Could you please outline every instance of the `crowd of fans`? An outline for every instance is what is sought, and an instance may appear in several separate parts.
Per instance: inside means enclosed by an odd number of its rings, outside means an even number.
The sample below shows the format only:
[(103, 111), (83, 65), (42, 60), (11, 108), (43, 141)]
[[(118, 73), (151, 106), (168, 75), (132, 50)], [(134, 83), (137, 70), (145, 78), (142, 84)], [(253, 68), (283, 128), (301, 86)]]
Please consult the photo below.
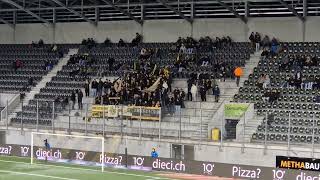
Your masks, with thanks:
[(172, 90), (171, 85), (172, 82), (171, 71), (169, 67), (159, 68), (154, 64), (150, 63), (141, 63), (141, 65), (146, 68), (139, 69), (136, 71), (126, 73), (124, 76), (119, 78), (112, 81), (108, 79), (104, 80), (100, 79), (98, 80), (94, 80), (91, 82), (87, 81), (85, 85), (85, 90), (86, 96), (88, 96), (91, 88), (91, 96), (95, 96), (95, 104), (114, 105), (119, 105), (119, 104), (140, 106), (159, 107), (164, 107), (168, 108), (169, 112), (174, 111), (174, 106), (178, 105), (179, 106), (184, 107), (185, 92), (180, 89), (176, 89)]
[[(98, 78), (100, 79), (87, 80), (85, 87), (85, 96), (94, 96), (96, 104), (115, 105), (122, 104), (129, 105), (159, 107), (166, 106), (171, 113), (175, 106), (179, 106), (184, 107), (184, 100), (197, 100), (198, 93), (202, 101), (206, 101), (206, 95), (211, 92), (215, 97), (215, 101), (219, 102), (220, 90), (215, 78), (206, 73), (194, 74), (188, 81), (188, 90), (187, 94), (181, 89), (176, 89), (172, 90), (171, 86), (172, 82), (172, 73), (173, 73), (194, 64), (186, 64), (186, 62), (193, 62), (195, 59), (195, 65), (201, 65), (205, 66), (212, 62), (208, 56), (204, 56), (197, 59), (196, 54), (198, 48), (206, 48), (212, 49), (226, 46), (232, 42), (231, 38), (227, 37), (212, 39), (207, 36), (197, 41), (190, 37), (184, 38), (179, 38), (176, 44), (176, 49), (179, 53), (177, 60), (173, 67), (158, 67), (149, 60), (150, 56), (157, 55), (157, 49), (152, 49), (142, 48), (137, 60), (127, 68), (128, 72), (120, 78), (113, 80)], [(69, 64), (80, 64), (80, 68), (69, 73), (71, 77), (86, 76), (90, 73), (91, 65), (94, 60), (88, 55), (76, 55), (71, 57)], [(235, 77), (234, 73), (235, 67), (224, 62), (217, 61), (213, 63), (213, 69), (224, 81), (226, 77)], [(135, 38), (131, 42), (132, 46), (137, 46), (142, 40), (142, 36), (137, 33)], [(115, 59), (111, 57), (108, 60), (109, 70), (114, 70)], [(127, 45), (121, 38), (118, 45), (119, 46)], [(93, 40), (89, 39), (85, 42), (94, 44)], [(111, 43), (109, 39), (106, 39), (105, 44)]]

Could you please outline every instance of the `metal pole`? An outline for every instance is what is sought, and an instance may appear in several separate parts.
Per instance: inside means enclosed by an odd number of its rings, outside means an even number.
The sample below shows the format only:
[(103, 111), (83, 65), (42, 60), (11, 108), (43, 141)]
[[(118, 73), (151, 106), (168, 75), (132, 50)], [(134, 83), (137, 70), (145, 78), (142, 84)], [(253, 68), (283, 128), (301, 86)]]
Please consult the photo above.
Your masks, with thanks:
[(104, 150), (105, 152), (104, 141), (104, 137), (103, 135), (102, 144), (102, 172), (104, 172), (104, 163), (105, 159), (104, 156), (105, 158)]
[(141, 121), (142, 111), (142, 107), (140, 106), (139, 120), (139, 139), (141, 144), (141, 137), (142, 139), (141, 130), (141, 125), (142, 121), (141, 123), (142, 119)]
[(87, 127), (88, 115), (87, 117), (88, 109), (88, 104), (86, 104), (85, 117), (85, 134), (87, 137)]
[(290, 141), (291, 127), (291, 120), (290, 111), (289, 114), (289, 119), (288, 134), (287, 149), (287, 156), (289, 156), (290, 146)]
[[(121, 123), (121, 127), (120, 131), (121, 135), (121, 143), (123, 139), (123, 119), (120, 115)], [(117, 106), (116, 107), (117, 109)]]
[(265, 119), (265, 123), (264, 124), (265, 128), (265, 132), (264, 145), (264, 154), (266, 154), (267, 146), (267, 127), (268, 129), (267, 124), (268, 114), (266, 111)]
[(38, 133), (39, 131), (39, 100), (37, 100), (36, 105), (36, 129)]
[[(103, 132), (103, 137), (105, 137), (105, 106), (103, 106), (103, 131), (102, 134)], [(109, 111), (108, 109), (107, 113)], [(108, 106), (107, 105), (107, 107), (108, 107)]]
[(6, 129), (8, 130), (9, 119), (8, 116), (9, 115), (8, 112), (8, 107), (9, 109), (8, 104), (8, 99), (6, 102)]
[[(225, 117), (225, 113), (224, 115), (225, 111), (225, 107), (224, 107), (223, 114), (222, 118), (220, 124), (221, 122), (220, 135), (220, 144), (219, 151), (221, 152), (222, 151), (223, 143), (223, 136), (224, 130), (223, 132), (224, 129), (223, 124), (224, 126)], [(224, 106), (224, 104), (222, 105)]]
[(53, 106), (52, 113), (52, 132), (54, 133), (55, 132), (54, 128), (54, 124), (55, 112), (55, 103), (53, 100), (53, 104), (52, 102)]
[(245, 130), (246, 116), (246, 111), (244, 114), (243, 127), (243, 140), (242, 145), (241, 152), (244, 153), (245, 143)]
[(23, 105), (23, 100), (21, 103), (22, 110), (21, 115), (21, 135), (23, 132), (23, 110), (24, 112)]
[(31, 162), (29, 163), (33, 164), (33, 134), (31, 131), (31, 154), (30, 152), (31, 158)]
[(158, 143), (159, 141), (158, 145), (160, 146), (161, 138), (161, 108), (160, 106), (159, 115), (159, 130), (158, 134), (159, 132)]
[(201, 102), (200, 104), (200, 137), (199, 146), (202, 142), (202, 113)]
[(182, 129), (181, 124), (182, 126), (181, 112), (181, 107), (180, 105), (179, 112), (179, 140), (181, 140), (182, 133)]
[(313, 119), (312, 134), (312, 158), (314, 158), (314, 143), (315, 129), (315, 116), (313, 113)]
[(71, 132), (71, 115), (70, 117), (71, 111), (71, 105), (69, 102), (69, 106), (68, 111), (69, 111), (68, 116), (68, 133), (70, 136)]

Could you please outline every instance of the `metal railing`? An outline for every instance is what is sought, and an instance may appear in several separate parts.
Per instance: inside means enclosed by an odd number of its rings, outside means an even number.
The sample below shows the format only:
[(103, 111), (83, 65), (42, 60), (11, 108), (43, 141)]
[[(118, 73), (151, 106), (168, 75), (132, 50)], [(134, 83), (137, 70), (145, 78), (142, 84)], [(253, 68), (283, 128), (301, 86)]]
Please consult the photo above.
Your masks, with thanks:
[[(270, 146), (278, 145), (287, 149), (288, 154), (294, 148), (304, 145), (313, 155), (320, 142), (320, 128), (317, 124), (320, 119), (314, 116), (305, 118), (308, 125), (300, 125), (290, 112), (285, 118), (287, 123), (282, 124), (275, 119), (270, 119), (270, 115), (274, 112), (269, 111), (261, 116), (257, 116), (256, 112), (246, 112), (240, 119), (229, 119), (223, 115), (223, 118), (213, 119), (213, 115), (218, 110), (192, 109), (185, 109), (175, 106), (173, 114), (167, 114), (168, 112), (164, 110), (160, 113), (159, 120), (144, 120), (142, 111), (140, 108), (140, 117), (130, 118), (119, 111), (118, 116), (110, 117), (104, 112), (102, 117), (96, 118), (92, 117), (91, 108), (93, 104), (83, 104), (83, 109), (73, 108), (71, 103), (64, 106), (58, 103), (52, 102), (37, 101), (35, 105), (23, 107), (21, 112), (17, 114), (18, 120), (13, 121), (10, 126), (19, 130), (23, 133), (27, 129), (32, 129), (36, 131), (45, 129), (51, 132), (60, 131), (64, 131), (69, 134), (76, 133), (105, 135), (118, 135), (122, 138), (127, 137), (135, 137), (141, 140), (144, 138), (150, 138), (159, 141), (171, 142), (171, 141), (183, 143), (187, 142), (196, 145), (213, 145), (218, 146), (221, 151), (227, 146), (235, 144), (240, 147), (242, 152), (251, 145), (259, 145), (266, 152)], [(300, 132), (299, 128), (306, 128), (307, 130)], [(118, 106), (120, 110), (123, 106)], [(213, 126), (209, 124), (215, 122)]]

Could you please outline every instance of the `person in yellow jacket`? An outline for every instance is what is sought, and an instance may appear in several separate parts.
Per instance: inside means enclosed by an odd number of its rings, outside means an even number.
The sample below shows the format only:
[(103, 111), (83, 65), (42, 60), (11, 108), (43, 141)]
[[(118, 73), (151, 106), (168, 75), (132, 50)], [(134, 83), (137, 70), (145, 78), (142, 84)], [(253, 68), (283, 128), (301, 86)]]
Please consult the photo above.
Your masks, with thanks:
[(243, 71), (241, 67), (236, 67), (234, 71), (234, 74), (236, 78), (236, 83), (238, 88), (239, 87), (240, 79), (240, 78), (243, 74)]

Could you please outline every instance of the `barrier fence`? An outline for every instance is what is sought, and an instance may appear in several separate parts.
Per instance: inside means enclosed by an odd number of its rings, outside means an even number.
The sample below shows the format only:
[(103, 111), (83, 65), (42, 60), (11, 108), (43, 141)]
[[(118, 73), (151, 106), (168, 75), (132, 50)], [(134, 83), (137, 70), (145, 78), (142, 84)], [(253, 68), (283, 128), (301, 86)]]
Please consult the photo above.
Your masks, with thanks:
[[(52, 132), (59, 130), (65, 131), (69, 133), (78, 132), (86, 134), (119, 135), (123, 138), (127, 136), (152, 138), (156, 138), (159, 142), (162, 141), (177, 140), (181, 141), (188, 140), (200, 145), (210, 142), (214, 142), (222, 148), (229, 142), (241, 143), (243, 152), (247, 144), (255, 144), (262, 145), (266, 152), (269, 145), (279, 145), (286, 147), (288, 156), (292, 147), (303, 147), (309, 149), (306, 151), (311, 152), (311, 158), (314, 157), (315, 148), (319, 147), (320, 139), (320, 118), (314, 114), (306, 119), (302, 120), (298, 118), (296, 113), (288, 111), (282, 118), (274, 117), (278, 112), (271, 109), (260, 113), (256, 113), (252, 104), (236, 104), (236, 106), (226, 103), (217, 109), (195, 108), (184, 109), (178, 106), (157, 108), (153, 107), (141, 107), (117, 105), (108, 106), (94, 105), (88, 103), (83, 105), (81, 110), (78, 109), (77, 104), (65, 104), (48, 101), (37, 101), (28, 106), (21, 105), (22, 111), (17, 113), (14, 120), (7, 119), (5, 124), (9, 124), (23, 132), (25, 128), (38, 130), (41, 129), (46, 129)], [(228, 105), (226, 109), (224, 105)]]
[[(50, 161), (88, 165), (101, 166), (102, 161), (106, 167), (124, 168), (138, 170), (151, 171), (151, 170), (171, 172), (192, 174), (209, 176), (230, 177), (228, 178), (265, 179), (289, 180), (296, 179), (316, 179), (319, 177), (319, 173), (314, 171), (307, 171), (288, 169), (284, 169), (256, 166), (251, 166), (235, 164), (226, 164), (222, 163), (198, 161), (178, 159), (162, 158), (152, 158), (147, 156), (143, 156), (126, 154), (115, 154), (104, 152), (103, 154), (100, 152), (87, 151), (71, 149), (51, 148), (49, 153), (43, 153), (45, 147), (33, 146), (33, 157), (38, 160), (42, 160), (46, 159)], [(30, 158), (31, 156), (31, 147), (26, 145), (1, 144), (0, 147), (0, 154), (4, 156), (14, 156)]]

